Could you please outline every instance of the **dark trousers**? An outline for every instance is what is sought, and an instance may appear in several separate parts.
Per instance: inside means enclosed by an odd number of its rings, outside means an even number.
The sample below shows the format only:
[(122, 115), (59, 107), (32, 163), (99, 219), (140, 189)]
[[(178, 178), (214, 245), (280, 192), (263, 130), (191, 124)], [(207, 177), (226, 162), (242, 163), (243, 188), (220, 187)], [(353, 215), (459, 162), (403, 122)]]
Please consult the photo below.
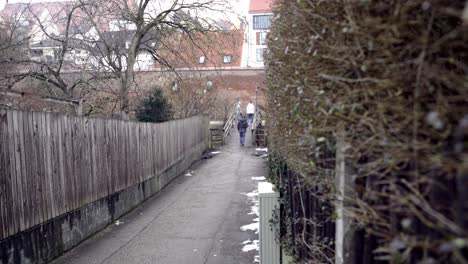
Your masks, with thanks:
[(249, 125), (251, 125), (253, 121), (254, 115), (255, 114), (247, 114), (248, 116), (248, 121)]
[(239, 129), (240, 140), (240, 144), (243, 145), (245, 144), (245, 137), (246, 131), (245, 129), (241, 129), (240, 131)]

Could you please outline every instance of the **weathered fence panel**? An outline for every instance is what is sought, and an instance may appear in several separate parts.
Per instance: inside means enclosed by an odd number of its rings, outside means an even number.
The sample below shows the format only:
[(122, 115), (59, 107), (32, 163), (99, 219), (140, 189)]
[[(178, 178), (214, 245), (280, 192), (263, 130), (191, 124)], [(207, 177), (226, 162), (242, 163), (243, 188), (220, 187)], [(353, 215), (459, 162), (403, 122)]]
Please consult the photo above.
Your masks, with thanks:
[(203, 116), (155, 124), (116, 120), (97, 119), (62, 115), (52, 113), (32, 112), (9, 110), (0, 110), (0, 239), (3, 239), (131, 186), (163, 172), (183, 158), (185, 153), (208, 139), (208, 118)]

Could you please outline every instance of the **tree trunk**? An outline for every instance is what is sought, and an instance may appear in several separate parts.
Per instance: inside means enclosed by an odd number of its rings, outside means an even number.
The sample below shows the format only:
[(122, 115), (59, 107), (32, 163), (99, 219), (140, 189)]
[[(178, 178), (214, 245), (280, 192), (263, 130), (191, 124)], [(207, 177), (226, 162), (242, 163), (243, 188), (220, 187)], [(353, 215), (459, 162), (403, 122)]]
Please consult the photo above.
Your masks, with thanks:
[(122, 119), (127, 120), (129, 119), (129, 113), (130, 109), (129, 100), (129, 91), (134, 75), (134, 66), (136, 62), (137, 52), (137, 48), (142, 37), (138, 32), (134, 37), (128, 51), (127, 62), (127, 66), (124, 73), (121, 77), (121, 90), (120, 92)]
[(126, 120), (130, 119), (129, 118), (129, 110), (128, 87), (129, 86), (128, 81), (127, 74), (123, 74), (122, 76), (121, 74), (121, 85), (120, 90), (119, 99), (121, 103), (120, 107), (120, 111), (121, 119)]

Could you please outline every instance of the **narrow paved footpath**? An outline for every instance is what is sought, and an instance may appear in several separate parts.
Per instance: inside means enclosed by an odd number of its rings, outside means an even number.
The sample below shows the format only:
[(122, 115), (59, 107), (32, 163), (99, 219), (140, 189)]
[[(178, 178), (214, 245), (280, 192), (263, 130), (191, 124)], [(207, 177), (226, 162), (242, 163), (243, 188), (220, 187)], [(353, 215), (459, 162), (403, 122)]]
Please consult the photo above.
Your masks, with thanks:
[[(258, 238), (255, 229), (257, 219), (255, 202), (257, 182), (265, 175), (265, 160), (254, 156), (255, 148), (246, 146), (242, 149), (238, 143), (238, 133), (234, 129), (227, 145), (219, 149), (219, 153), (208, 159), (198, 162), (183, 175), (175, 180), (158, 194), (127, 215), (53, 262), (55, 264), (129, 264), (133, 263), (140, 264), (180, 264), (225, 263), (230, 264), (253, 263), (258, 254), (255, 243)], [(250, 143), (250, 135), (246, 141)]]

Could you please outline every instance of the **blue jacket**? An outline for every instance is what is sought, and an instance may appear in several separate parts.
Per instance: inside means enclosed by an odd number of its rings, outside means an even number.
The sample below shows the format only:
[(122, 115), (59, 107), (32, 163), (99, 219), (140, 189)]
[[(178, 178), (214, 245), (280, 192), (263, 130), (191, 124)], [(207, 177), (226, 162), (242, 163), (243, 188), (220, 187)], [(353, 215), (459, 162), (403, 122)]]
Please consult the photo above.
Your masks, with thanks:
[(238, 123), (237, 127), (240, 132), (245, 132), (248, 127), (248, 123), (246, 119), (244, 118), (240, 118), (238, 122)]

